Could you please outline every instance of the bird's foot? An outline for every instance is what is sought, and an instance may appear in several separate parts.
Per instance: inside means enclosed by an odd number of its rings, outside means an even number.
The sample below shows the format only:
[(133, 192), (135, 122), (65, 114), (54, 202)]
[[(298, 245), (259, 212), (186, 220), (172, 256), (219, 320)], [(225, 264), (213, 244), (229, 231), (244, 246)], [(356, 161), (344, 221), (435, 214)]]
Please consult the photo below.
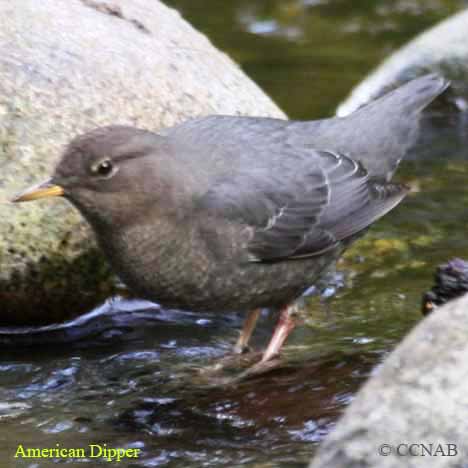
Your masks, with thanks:
[(249, 345), (245, 345), (237, 343), (236, 344), (233, 349), (232, 353), (236, 355), (240, 355), (247, 354), (253, 351), (253, 350)]
[(298, 322), (297, 315), (297, 304), (294, 304), (281, 310), (280, 316), (272, 337), (264, 353), (253, 351), (248, 348), (248, 342), (256, 322), (260, 313), (259, 309), (250, 312), (247, 318), (240, 336), (234, 348), (233, 353), (228, 354), (211, 366), (206, 366), (199, 370), (199, 376), (215, 385), (223, 385), (237, 383), (245, 379), (265, 373), (277, 368), (281, 363), (279, 356), (280, 351), (287, 338)]
[(244, 354), (250, 351), (248, 344), (254, 330), (259, 317), (261, 313), (261, 309), (254, 309), (249, 312), (244, 322), (243, 327), (233, 351), (236, 354)]
[(295, 327), (297, 323), (297, 304), (292, 304), (294, 305), (288, 306), (281, 310), (279, 319), (269, 343), (263, 355), (259, 364), (268, 362), (278, 356), (283, 345), (289, 335)]
[(257, 351), (249, 351), (242, 354), (229, 353), (217, 361), (213, 364), (199, 368), (196, 376), (201, 379), (205, 385), (212, 386), (220, 386), (233, 384), (238, 382), (247, 371), (260, 361), (261, 356), (261, 352)]

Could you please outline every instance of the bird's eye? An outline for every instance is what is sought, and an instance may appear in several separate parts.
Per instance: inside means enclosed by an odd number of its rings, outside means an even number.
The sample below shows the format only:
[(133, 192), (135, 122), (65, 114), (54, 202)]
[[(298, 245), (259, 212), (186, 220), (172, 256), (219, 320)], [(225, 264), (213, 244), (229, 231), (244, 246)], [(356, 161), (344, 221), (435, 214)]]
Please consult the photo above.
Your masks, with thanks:
[(114, 172), (114, 168), (113, 164), (109, 159), (105, 159), (92, 166), (91, 171), (96, 175), (103, 177), (109, 177)]

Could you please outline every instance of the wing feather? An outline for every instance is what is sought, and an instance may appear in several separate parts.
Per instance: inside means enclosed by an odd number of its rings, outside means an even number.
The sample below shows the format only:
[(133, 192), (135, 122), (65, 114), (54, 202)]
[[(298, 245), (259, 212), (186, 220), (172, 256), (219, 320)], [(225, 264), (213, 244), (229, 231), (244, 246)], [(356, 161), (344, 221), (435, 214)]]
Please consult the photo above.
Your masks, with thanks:
[(362, 166), (348, 156), (331, 151), (302, 150), (294, 159), (294, 165), (282, 164), (281, 171), (258, 169), (230, 175), (217, 181), (202, 199), (202, 206), (218, 216), (242, 223), (252, 229), (252, 237), (247, 247), (249, 261), (270, 262), (315, 256), (334, 248), (342, 241), (362, 231), (398, 204), (407, 193), (407, 189), (401, 185), (373, 181)]

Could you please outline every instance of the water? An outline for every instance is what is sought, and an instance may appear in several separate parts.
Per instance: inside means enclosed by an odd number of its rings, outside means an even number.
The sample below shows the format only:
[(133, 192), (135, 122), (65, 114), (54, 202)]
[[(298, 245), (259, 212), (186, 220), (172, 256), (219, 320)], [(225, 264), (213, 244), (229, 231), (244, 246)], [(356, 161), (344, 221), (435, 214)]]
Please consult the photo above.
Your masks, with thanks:
[[(304, 467), (320, 441), (328, 433), (363, 381), (420, 318), (421, 294), (430, 287), (436, 265), (468, 251), (467, 228), (468, 213), (467, 162), (450, 159), (442, 152), (433, 162), (408, 162), (399, 173), (399, 178), (419, 189), (391, 214), (374, 226), (365, 238), (356, 244), (340, 263), (344, 285), (327, 290), (327, 301), (314, 296), (307, 298), (303, 325), (292, 335), (280, 365), (270, 371), (228, 385), (224, 379), (235, 379), (236, 372), (228, 369), (221, 375), (207, 369), (229, 352), (242, 322), (242, 316), (199, 315), (163, 310), (149, 303), (114, 300), (70, 324), (40, 329), (0, 329), (0, 466), (55, 467), (51, 459), (13, 459), (19, 443), (26, 448), (47, 447), (83, 448), (91, 444), (140, 449), (140, 458), (123, 460), (118, 466), (149, 467)], [(316, 118), (331, 114), (341, 99), (379, 61), (418, 32), (464, 6), (464, 1), (340, 1), (336, 0), (268, 1), (230, 1), (198, 0), (174, 0), (169, 2), (239, 61), (247, 72), (263, 86), (292, 117)], [(275, 317), (264, 315), (253, 340), (254, 349), (266, 345)], [(110, 466), (108, 461), (90, 457), (77, 460), (59, 460), (59, 465)]]
[(319, 118), (333, 113), (340, 101), (344, 99), (354, 85), (358, 84), (367, 73), (390, 54), (420, 32), (467, 6), (466, 0), (231, 0), (223, 0), (222, 5), (217, 0), (172, 0), (165, 3), (177, 8), (196, 27), (207, 34), (216, 46), (228, 52), (242, 67), (280, 106), (292, 118), (306, 119)]
[[(11, 459), (19, 444), (31, 447), (86, 447), (89, 443), (141, 448), (142, 454), (135, 466), (236, 466), (270, 462), (272, 453), (280, 466), (298, 466), (309, 458), (312, 448), (329, 430), (342, 407), (348, 403), (360, 382), (367, 376), (382, 350), (365, 348), (354, 335), (337, 340), (336, 329), (341, 327), (336, 317), (321, 316), (322, 326), (316, 330), (300, 331), (286, 354), (291, 357), (271, 372), (231, 385), (222, 385), (213, 377), (203, 375), (206, 367), (222, 357), (235, 339), (235, 329), (241, 325), (241, 316), (221, 318), (158, 310), (141, 303), (119, 302), (105, 305), (100, 312), (75, 326), (21, 335), (17, 334), (17, 341), (8, 343), (4, 334), (2, 340), (0, 419), (3, 425), (0, 434), (2, 460)], [(268, 339), (268, 317), (253, 344), (258, 347)], [(346, 345), (347, 340), (357, 340), (359, 352)], [(303, 346), (304, 340), (313, 336), (316, 345)], [(17, 461), (17, 466), (31, 466)], [(94, 467), (97, 460), (89, 460)], [(130, 314), (125, 309), (136, 311)]]

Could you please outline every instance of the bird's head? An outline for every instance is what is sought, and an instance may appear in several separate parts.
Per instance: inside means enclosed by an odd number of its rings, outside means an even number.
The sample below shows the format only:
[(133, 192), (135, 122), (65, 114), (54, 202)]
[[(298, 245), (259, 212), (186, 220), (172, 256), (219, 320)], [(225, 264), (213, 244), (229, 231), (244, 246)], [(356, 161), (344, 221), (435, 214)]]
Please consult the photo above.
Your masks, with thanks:
[(170, 178), (164, 176), (171, 168), (171, 158), (167, 157), (168, 151), (163, 137), (148, 131), (126, 126), (109, 126), (99, 128), (77, 137), (68, 145), (51, 178), (18, 194), (12, 201), (17, 202), (29, 201), (47, 197), (63, 196), (72, 202), (92, 224), (113, 223), (125, 223), (160, 204), (162, 196), (170, 197), (173, 190), (168, 186)]

